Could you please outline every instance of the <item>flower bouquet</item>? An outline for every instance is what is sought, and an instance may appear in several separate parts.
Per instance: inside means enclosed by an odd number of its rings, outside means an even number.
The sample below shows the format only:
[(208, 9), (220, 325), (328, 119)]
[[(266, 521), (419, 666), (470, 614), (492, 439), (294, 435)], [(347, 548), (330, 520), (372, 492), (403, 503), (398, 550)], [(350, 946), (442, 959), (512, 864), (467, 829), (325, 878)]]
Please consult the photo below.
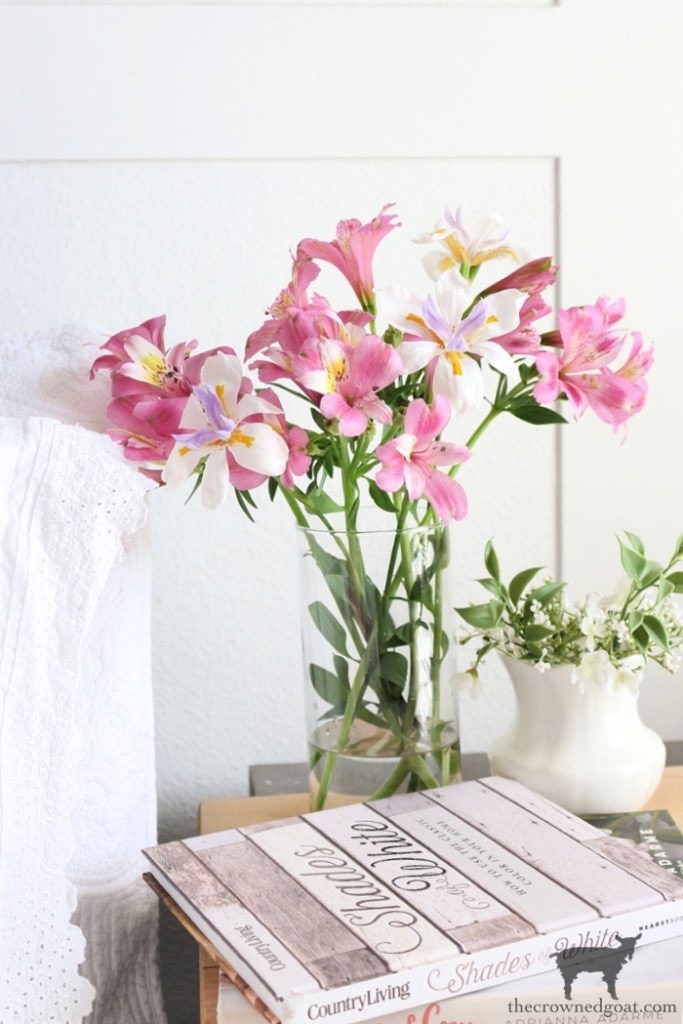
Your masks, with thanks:
[[(618, 326), (625, 304), (599, 298), (594, 305), (558, 310), (556, 327), (542, 331), (538, 323), (553, 311), (542, 296), (558, 273), (548, 257), (523, 263), (496, 218), (468, 225), (459, 209), (416, 240), (431, 245), (423, 264), (435, 284), (428, 295), (415, 295), (403, 287), (375, 288), (373, 261), (376, 248), (399, 224), (388, 205), (370, 222), (340, 221), (334, 240), (303, 239), (295, 250), (290, 281), (269, 308), (265, 322), (247, 338), (245, 356), (261, 385), (256, 389), (231, 346), (198, 353), (196, 340), (165, 348), (163, 316), (108, 339), (92, 370), (110, 373), (112, 436), (146, 475), (173, 487), (190, 480), (206, 506), (216, 508), (230, 492), (251, 519), (256, 489), (287, 502), (299, 529), (303, 555), (306, 678), (310, 695), (311, 784), (315, 807), (323, 807), (331, 793), (379, 798), (401, 787), (420, 789), (458, 778), (459, 764), (455, 701), (447, 659), (452, 656), (444, 616), (449, 557), (447, 526), (467, 513), (467, 497), (456, 476), (484, 431), (503, 413), (540, 426), (566, 422), (553, 403), (565, 400), (576, 417), (589, 408), (616, 430), (644, 406), (652, 354), (634, 333), (625, 359), (615, 365), (630, 335)], [(312, 288), (323, 264), (331, 264), (350, 285), (349, 308), (337, 309)], [(481, 419), (468, 438), (444, 440), (446, 432), (457, 431), (460, 415), (482, 409)], [(355, 763), (374, 764), (378, 771), (361, 784), (351, 778)], [(497, 260), (515, 261), (517, 268), (497, 280), (490, 270)], [(379, 530), (372, 514), (384, 517)]]
[(620, 539), (621, 563), (627, 574), (615, 592), (607, 596), (591, 593), (576, 602), (567, 599), (564, 584), (548, 576), (538, 585), (539, 566), (522, 570), (506, 585), (501, 578), (498, 558), (491, 542), (485, 549), (485, 565), (490, 575), (478, 581), (492, 596), (487, 603), (455, 609), (472, 630), (461, 642), (476, 642), (476, 658), (465, 674), (470, 677), (467, 687), (478, 680), (478, 668), (492, 649), (510, 659), (526, 662), (543, 674), (553, 666), (572, 665), (572, 682), (584, 693), (587, 687), (598, 686), (614, 691), (627, 686), (638, 692), (647, 660), (652, 660), (674, 675), (683, 660), (683, 610), (674, 595), (683, 593), (683, 573), (674, 568), (683, 558), (683, 533), (678, 539), (670, 559), (664, 565), (647, 558), (642, 540), (636, 534), (625, 532), (625, 540)]

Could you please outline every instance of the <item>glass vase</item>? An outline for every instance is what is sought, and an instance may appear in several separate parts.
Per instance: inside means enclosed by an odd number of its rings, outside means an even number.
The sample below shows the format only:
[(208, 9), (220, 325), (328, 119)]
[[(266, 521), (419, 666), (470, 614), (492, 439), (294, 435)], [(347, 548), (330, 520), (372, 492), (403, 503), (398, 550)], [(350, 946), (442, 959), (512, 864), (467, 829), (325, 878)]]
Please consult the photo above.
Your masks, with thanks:
[(330, 529), (298, 527), (301, 560), (302, 632), (306, 695), (311, 809), (382, 797), (401, 791), (416, 791), (460, 780), (460, 755), (452, 639), (448, 633), (452, 620), (452, 602), (449, 598), (449, 532), (443, 524), (347, 531), (330, 524)]

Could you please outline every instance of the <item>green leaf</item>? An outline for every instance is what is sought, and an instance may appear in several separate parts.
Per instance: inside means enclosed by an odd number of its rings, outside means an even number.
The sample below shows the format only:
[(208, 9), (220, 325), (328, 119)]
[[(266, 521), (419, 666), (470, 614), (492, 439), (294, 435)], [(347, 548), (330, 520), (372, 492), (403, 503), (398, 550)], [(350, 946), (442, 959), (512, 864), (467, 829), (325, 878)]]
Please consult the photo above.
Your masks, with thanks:
[[(412, 629), (414, 628), (411, 623), (407, 622), (396, 628), (391, 636), (385, 642), (385, 646), (391, 648), (399, 646), (404, 646), (410, 643)], [(428, 625), (423, 619), (419, 619), (414, 623), (415, 628), (422, 628), (429, 629)]]
[(663, 623), (655, 616), (646, 613), (643, 619), (643, 627), (653, 641), (665, 651), (669, 650), (669, 643), (667, 631)]
[(235, 489), (234, 493), (237, 501), (240, 507), (249, 520), (253, 523), (254, 521), (253, 517), (250, 512), (244, 497), (244, 492), (239, 490)]
[(206, 462), (206, 457), (204, 457), (197, 465), (194, 472), (196, 476), (196, 479), (191, 491), (185, 502), (186, 506), (194, 495), (202, 483)]
[(678, 538), (675, 546), (674, 553), (674, 558), (678, 558), (683, 556), (683, 532)]
[(311, 409), (311, 416), (314, 422), (318, 427), (321, 431), (325, 431), (326, 427), (324, 418), (320, 412), (316, 409)]
[(488, 578), (479, 578), (476, 582), (478, 583), (488, 591), (496, 598), (504, 598), (505, 594), (505, 589), (501, 583), (494, 579)]
[(301, 496), (302, 504), (311, 512), (318, 515), (325, 515), (336, 512), (341, 512), (345, 509), (334, 501), (324, 492), (314, 489)]
[(484, 555), (484, 563), (486, 568), (490, 575), (495, 581), (500, 582), (500, 568), (498, 558), (495, 549), (491, 540), (486, 543)]
[(395, 514), (396, 509), (389, 495), (379, 487), (374, 481), (370, 481), (369, 486), (369, 493), (371, 498), (378, 507), (384, 511)]
[(621, 562), (623, 567), (631, 579), (639, 583), (647, 565), (647, 561), (643, 555), (629, 547), (618, 537), (621, 556)]
[(312, 663), (309, 667), (310, 680), (316, 693), (327, 703), (334, 705), (339, 705), (345, 703), (350, 689), (330, 671)]
[(434, 612), (434, 595), (432, 590), (431, 581), (432, 572), (428, 569), (420, 573), (412, 585), (409, 595), (409, 601), (421, 604), (430, 611)]
[(537, 601), (543, 608), (558, 594), (566, 587), (566, 583), (562, 582), (551, 582), (529, 592), (527, 596), (527, 601)]
[(650, 637), (643, 624), (632, 631), (632, 636), (634, 641), (642, 653), (647, 657), (647, 655)]
[(500, 601), (493, 600), (485, 604), (477, 605), (472, 605), (462, 608), (456, 608), (455, 610), (466, 623), (476, 628), (485, 630), (495, 628), (500, 621), (504, 606)]
[(513, 403), (509, 410), (513, 416), (525, 422), (538, 425), (545, 425), (566, 424), (567, 420), (555, 410), (537, 404), (532, 402), (527, 402), (517, 405)]
[(673, 584), (676, 593), (683, 593), (683, 572), (678, 571), (678, 572), (671, 573), (664, 579)]
[(350, 690), (349, 673), (348, 662), (338, 654), (333, 655), (333, 660), (338, 680), (344, 689)]
[(326, 606), (319, 601), (309, 604), (309, 611), (316, 626), (331, 646), (340, 653), (348, 656), (346, 644), (346, 634), (344, 628), (335, 618)]
[(657, 562), (646, 560), (646, 561), (640, 581), (641, 586), (646, 587), (652, 585), (661, 575), (663, 571), (663, 566)]
[(515, 575), (511, 581), (508, 588), (511, 601), (516, 607), (524, 590), (543, 567), (534, 567), (522, 571)]
[(532, 642), (542, 641), (553, 634), (555, 630), (539, 624), (530, 624), (524, 631), (525, 640)]
[(675, 584), (668, 579), (662, 577), (659, 582), (658, 591), (657, 602), (660, 603), (666, 600), (671, 594), (675, 592)]
[(641, 555), (645, 556), (645, 550), (643, 542), (640, 537), (628, 531), (624, 531), (625, 536), (628, 538), (631, 548)]
[(278, 491), (279, 487), (279, 480), (275, 477), (270, 477), (267, 484), (269, 497), (271, 501), (273, 501)]
[(408, 674), (408, 659), (403, 655), (395, 651), (391, 651), (382, 654), (380, 657), (380, 674), (383, 680), (390, 682), (398, 689), (397, 693), (391, 695), (397, 698), (402, 693)]
[(628, 624), (630, 632), (634, 634), (637, 629), (641, 626), (644, 618), (644, 613), (637, 609), (633, 609), (629, 614)]

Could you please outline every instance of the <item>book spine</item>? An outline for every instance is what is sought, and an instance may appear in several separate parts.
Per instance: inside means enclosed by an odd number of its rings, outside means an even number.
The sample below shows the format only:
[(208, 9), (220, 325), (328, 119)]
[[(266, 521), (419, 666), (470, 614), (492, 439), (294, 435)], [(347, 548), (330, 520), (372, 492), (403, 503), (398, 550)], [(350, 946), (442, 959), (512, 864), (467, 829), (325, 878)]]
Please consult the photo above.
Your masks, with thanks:
[(644, 945), (680, 935), (683, 931), (683, 899), (619, 915), (607, 922), (603, 920), (570, 928), (551, 936), (541, 935), (515, 943), (505, 950), (486, 950), (399, 972), (376, 984), (356, 984), (325, 993), (294, 998), (285, 1010), (283, 1020), (287, 1024), (307, 1024), (324, 1021), (334, 1024), (354, 1024), (374, 1017), (473, 993), (492, 986), (533, 976), (555, 968), (551, 955), (576, 946), (598, 949), (617, 946), (618, 937), (639, 936), (638, 943)]
[[(583, 987), (572, 1002), (562, 998), (563, 983), (559, 973), (545, 973), (537, 986), (530, 979), (514, 984), (506, 984), (468, 995), (437, 1000), (422, 1006), (390, 1013), (380, 1013), (366, 1024), (501, 1024), (512, 1019), (524, 1024), (552, 1019), (554, 1024), (603, 1024), (617, 1018), (605, 985), (597, 975), (589, 988)], [(667, 979), (647, 972), (657, 970), (641, 960), (640, 979), (647, 975), (649, 980), (632, 980), (633, 971), (624, 971), (618, 982), (619, 1003), (631, 1005), (630, 1019), (655, 1020), (660, 1024), (680, 1024), (683, 1010), (683, 977)], [(216, 1024), (263, 1024), (263, 1018), (225, 977), (220, 977)], [(683, 958), (683, 946), (678, 940), (670, 940), (678, 945), (669, 954), (672, 975)]]

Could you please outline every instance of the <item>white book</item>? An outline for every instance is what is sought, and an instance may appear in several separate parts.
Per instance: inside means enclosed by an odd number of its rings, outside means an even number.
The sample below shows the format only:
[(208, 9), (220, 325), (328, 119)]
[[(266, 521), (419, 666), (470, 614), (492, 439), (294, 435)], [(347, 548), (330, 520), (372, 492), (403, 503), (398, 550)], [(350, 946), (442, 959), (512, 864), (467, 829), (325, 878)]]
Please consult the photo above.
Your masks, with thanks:
[[(616, 979), (617, 1000), (612, 1000), (600, 973), (580, 972), (573, 983), (571, 1000), (564, 997), (564, 981), (558, 969), (474, 993), (376, 1017), (369, 1024), (519, 1024), (619, 1024), (626, 1021), (656, 1022), (660, 1024), (680, 1024), (683, 1020), (683, 936), (636, 949), (631, 960), (625, 964)], [(263, 1024), (263, 1016), (222, 973), (219, 982), (217, 1009), (217, 1024)]]
[(239, 975), (276, 1018), (288, 1024), (352, 1024), (437, 1003), (506, 982), (517, 985), (523, 978), (560, 967), (569, 978), (576, 963), (597, 953), (630, 961), (646, 945), (683, 935), (683, 881), (624, 843), (509, 779), (491, 778), (199, 837), (145, 850), (152, 874), (226, 964), (226, 973)]

